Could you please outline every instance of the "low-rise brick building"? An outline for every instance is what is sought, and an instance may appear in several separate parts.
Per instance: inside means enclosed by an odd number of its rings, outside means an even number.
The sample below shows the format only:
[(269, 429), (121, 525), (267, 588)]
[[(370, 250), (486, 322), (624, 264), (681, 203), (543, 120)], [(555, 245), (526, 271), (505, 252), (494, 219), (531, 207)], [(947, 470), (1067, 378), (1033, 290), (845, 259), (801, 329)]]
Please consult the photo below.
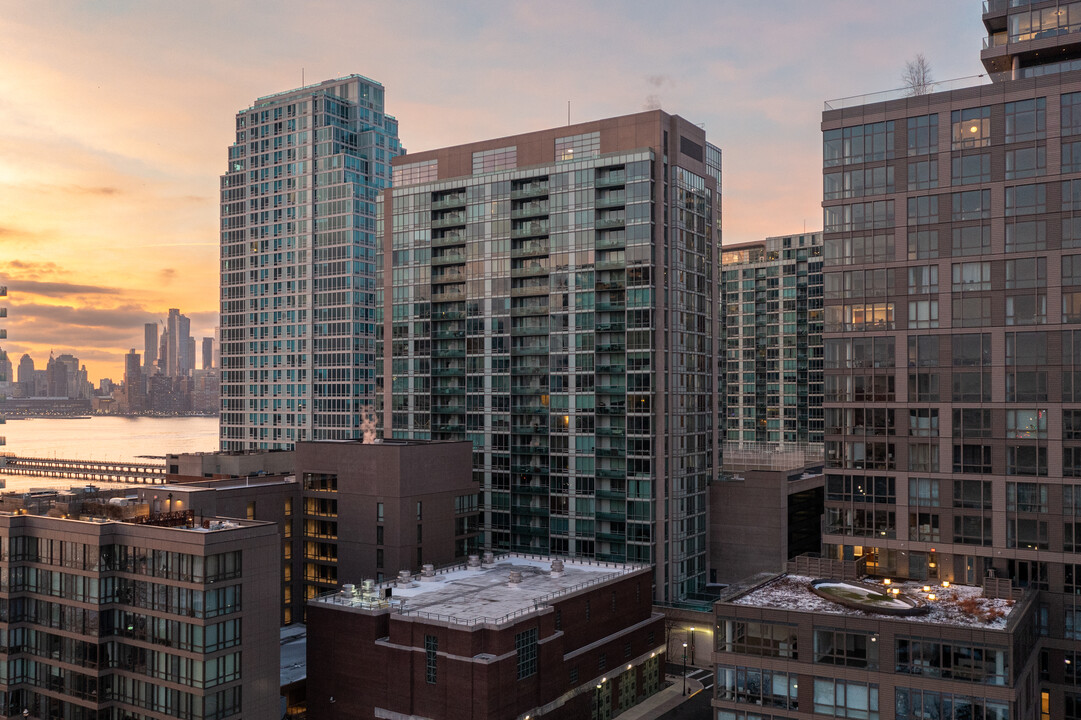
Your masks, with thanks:
[(439, 718), (445, 720), (500, 720), (532, 718), (612, 718), (658, 690), (663, 680), (664, 618), (651, 605), (651, 570), (649, 566), (515, 555), (486, 557), (436, 572), (428, 565), (419, 578), (404, 572), (396, 582), (377, 584), (369, 581), (308, 603), (308, 710), (312, 718)]

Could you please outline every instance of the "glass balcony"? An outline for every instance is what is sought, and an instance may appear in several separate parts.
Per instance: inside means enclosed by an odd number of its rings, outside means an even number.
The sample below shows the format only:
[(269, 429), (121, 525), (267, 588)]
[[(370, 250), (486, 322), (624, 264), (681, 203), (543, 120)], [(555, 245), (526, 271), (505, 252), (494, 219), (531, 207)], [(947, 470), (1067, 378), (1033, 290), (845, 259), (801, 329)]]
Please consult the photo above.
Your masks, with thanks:
[(548, 241), (544, 241), (529, 241), (521, 243), (520, 245), (511, 249), (511, 257), (514, 258), (547, 255), (549, 251)]
[(600, 188), (614, 187), (626, 184), (626, 173), (621, 171), (619, 172), (612, 172), (602, 175), (598, 175), (594, 183), (595, 187)]
[(548, 185), (547, 180), (541, 181), (533, 182), (521, 185), (512, 190), (510, 195), (512, 199), (521, 199), (548, 195)]
[(512, 228), (511, 235), (512, 238), (524, 238), (548, 235), (549, 230), (548, 222), (542, 222), (536, 221), (523, 223)]
[(439, 210), (463, 207), (466, 203), (466, 193), (459, 193), (442, 196), (440, 199), (433, 201), (431, 206), (433, 210)]
[(546, 202), (527, 202), (517, 206), (511, 210), (511, 219), (517, 219), (546, 216), (549, 212), (549, 204)]
[(432, 247), (443, 247), (448, 246), (461, 245), (465, 243), (465, 236), (464, 232), (458, 231), (449, 231), (432, 237)]
[(452, 264), (459, 264), (464, 263), (466, 259), (464, 254), (456, 253), (445, 253), (445, 254), (433, 257), (431, 261), (433, 266), (440, 266)]

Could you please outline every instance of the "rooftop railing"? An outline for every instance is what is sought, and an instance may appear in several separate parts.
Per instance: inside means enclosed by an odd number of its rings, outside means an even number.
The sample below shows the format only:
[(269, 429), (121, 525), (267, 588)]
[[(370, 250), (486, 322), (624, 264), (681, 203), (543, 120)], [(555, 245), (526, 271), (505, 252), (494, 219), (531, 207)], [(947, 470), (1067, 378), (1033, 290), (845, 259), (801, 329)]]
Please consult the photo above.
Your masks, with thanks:
[(915, 97), (967, 88), (989, 83), (996, 79), (1010, 79), (1012, 72), (993, 74), (986, 73), (949, 80), (930, 82), (918, 87), (905, 87), (884, 91), (829, 100), (824, 103), (825, 111), (838, 110), (870, 104)]
[(818, 443), (725, 442), (721, 447), (721, 456), (722, 474), (730, 475), (743, 470), (792, 470), (824, 463), (824, 454), (823, 445)]

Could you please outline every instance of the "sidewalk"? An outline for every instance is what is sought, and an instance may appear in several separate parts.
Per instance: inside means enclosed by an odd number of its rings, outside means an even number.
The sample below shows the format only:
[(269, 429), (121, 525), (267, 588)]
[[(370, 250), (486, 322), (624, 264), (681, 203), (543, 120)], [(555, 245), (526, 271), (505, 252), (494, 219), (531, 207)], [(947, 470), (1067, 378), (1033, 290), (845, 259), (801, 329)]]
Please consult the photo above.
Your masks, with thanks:
[(617, 716), (617, 720), (650, 720), (658, 717), (678, 706), (695, 694), (703, 689), (702, 682), (693, 678), (687, 678), (687, 696), (682, 695), (683, 687), (683, 677), (679, 675), (666, 675), (665, 682), (670, 684), (642, 702)]

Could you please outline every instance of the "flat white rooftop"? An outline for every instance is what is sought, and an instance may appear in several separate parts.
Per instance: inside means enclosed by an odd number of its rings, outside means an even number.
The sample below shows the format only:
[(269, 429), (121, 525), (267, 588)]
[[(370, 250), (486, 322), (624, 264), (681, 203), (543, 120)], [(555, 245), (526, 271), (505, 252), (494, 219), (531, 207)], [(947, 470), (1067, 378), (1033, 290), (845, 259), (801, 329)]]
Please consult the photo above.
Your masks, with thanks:
[[(444, 568), (431, 577), (414, 576), (408, 584), (392, 581), (376, 585), (372, 594), (364, 595), (359, 585), (355, 595), (346, 595), (340, 592), (323, 596), (312, 601), (357, 610), (389, 610), (395, 614), (461, 625), (499, 625), (544, 608), (553, 600), (588, 587), (598, 585), (647, 568), (643, 565), (597, 562), (579, 559), (557, 558), (511, 554), (497, 557), (492, 564), (475, 567), (460, 565)], [(554, 575), (551, 571), (553, 559), (563, 561), (563, 571)], [(521, 573), (520, 582), (511, 582), (512, 573)], [(386, 588), (392, 589), (389, 603), (385, 597)]]

